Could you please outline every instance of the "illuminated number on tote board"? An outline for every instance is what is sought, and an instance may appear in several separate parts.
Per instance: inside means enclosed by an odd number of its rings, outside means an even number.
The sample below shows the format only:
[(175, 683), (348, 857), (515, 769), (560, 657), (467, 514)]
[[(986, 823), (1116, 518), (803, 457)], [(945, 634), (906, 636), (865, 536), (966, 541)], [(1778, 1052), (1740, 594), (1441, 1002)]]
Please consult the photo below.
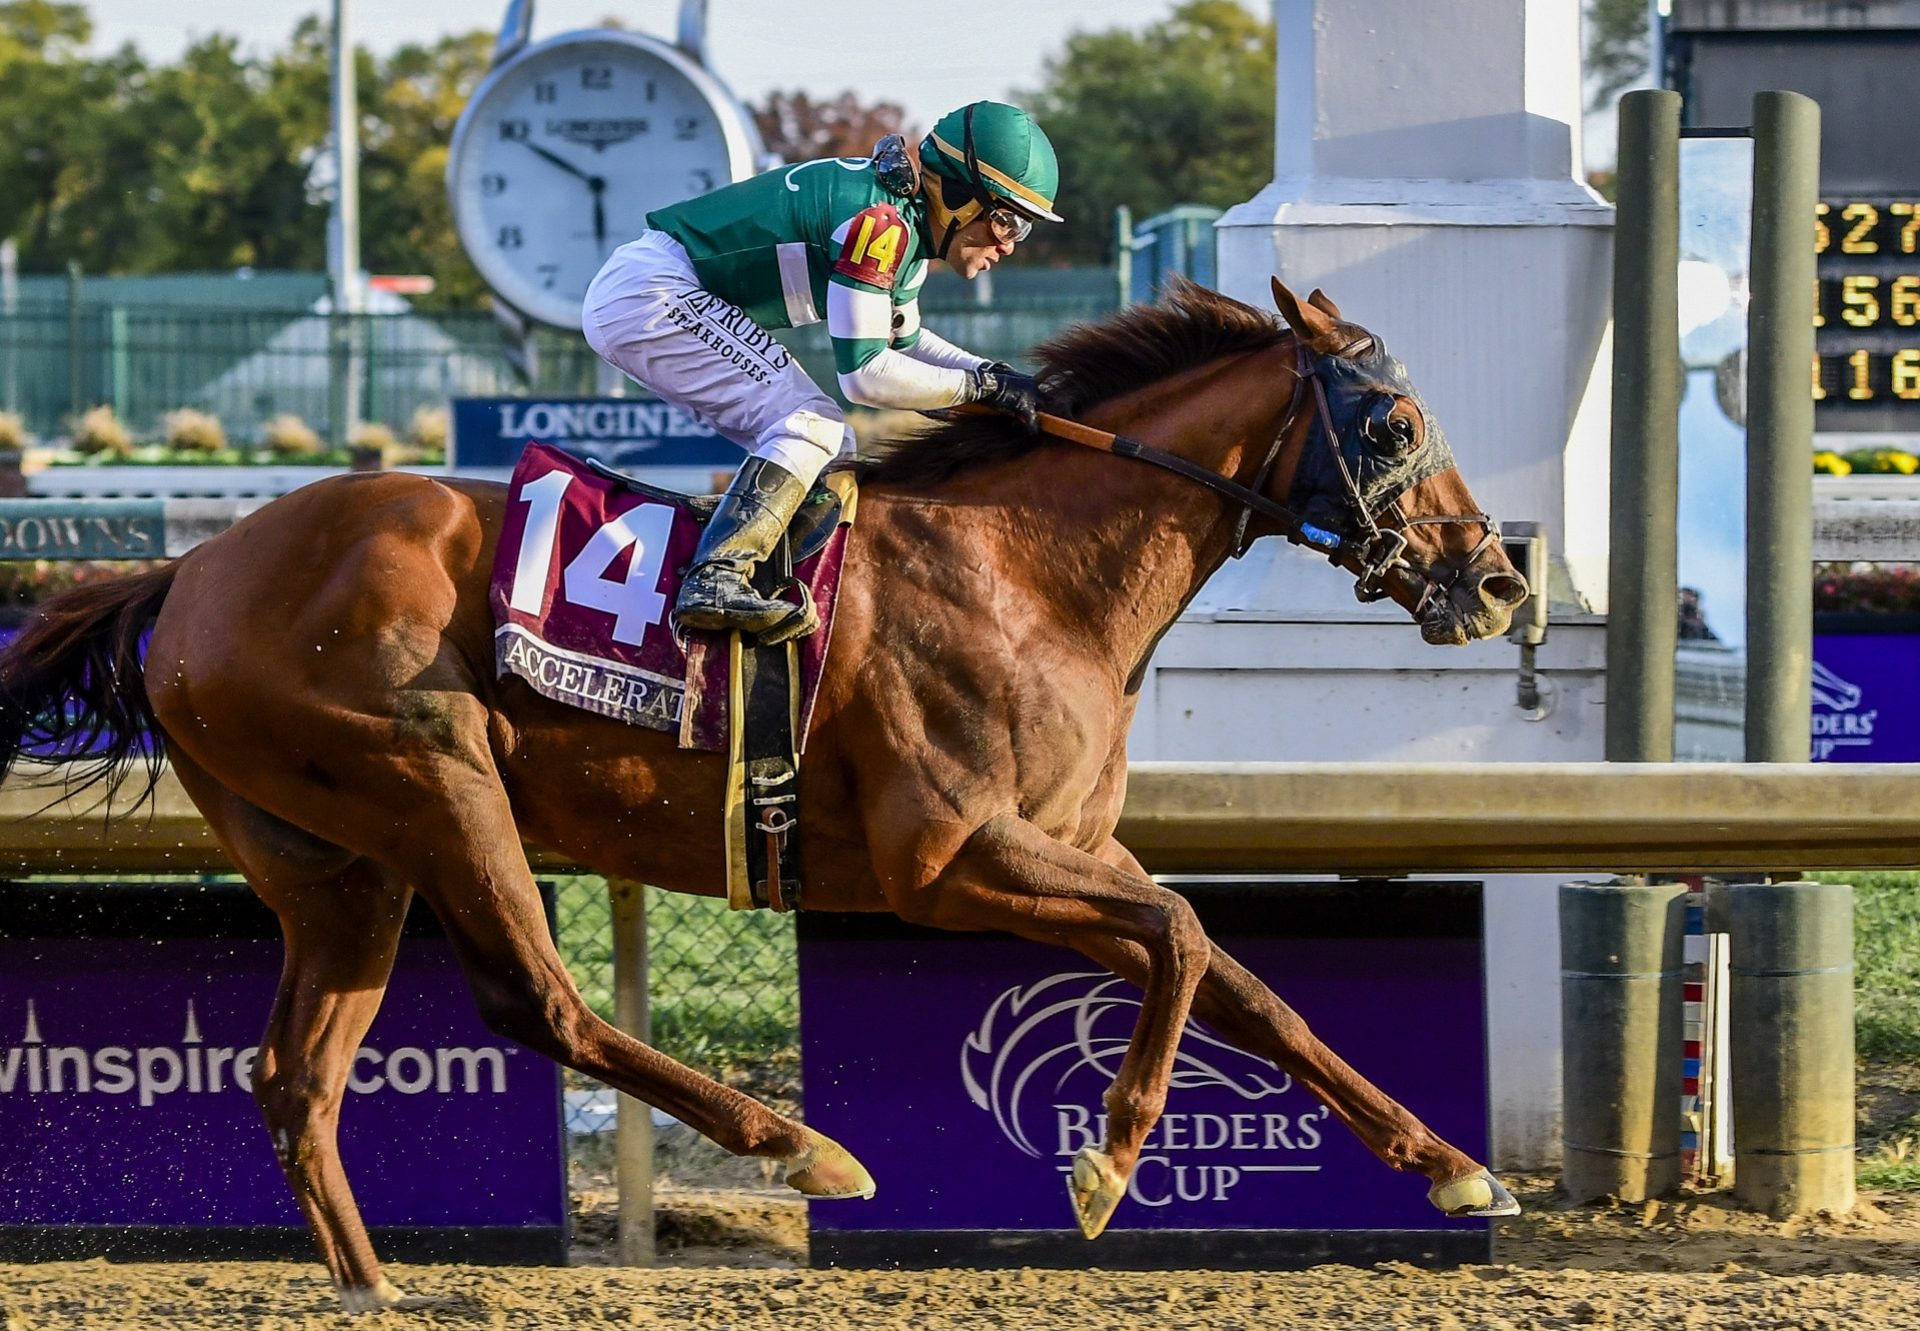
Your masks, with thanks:
[[(561, 596), (572, 604), (614, 615), (613, 640), (639, 646), (647, 628), (661, 621), (667, 602), (658, 585), (672, 528), (673, 508), (660, 504), (642, 504), (604, 523), (563, 570)], [(553, 561), (562, 500), (574, 477), (556, 470), (522, 487), (518, 497), (530, 507), (517, 556), (509, 606), (520, 613), (537, 615), (542, 607), (547, 575)], [(634, 551), (625, 578), (606, 578), (607, 567), (631, 545)]]

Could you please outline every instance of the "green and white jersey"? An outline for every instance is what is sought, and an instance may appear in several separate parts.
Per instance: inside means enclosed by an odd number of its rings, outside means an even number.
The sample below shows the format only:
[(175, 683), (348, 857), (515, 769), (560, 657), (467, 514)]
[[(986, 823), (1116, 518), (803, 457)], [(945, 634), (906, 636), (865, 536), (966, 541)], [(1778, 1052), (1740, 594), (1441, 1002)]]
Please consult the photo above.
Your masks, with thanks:
[(869, 157), (825, 158), (780, 168), (648, 214), (649, 227), (673, 237), (687, 251), (703, 287), (739, 307), (764, 328), (793, 327), (828, 319), (838, 372), (851, 375), (890, 347), (905, 350), (920, 339), (917, 297), (926, 277), (925, 202), (919, 195), (901, 200), (878, 183)]

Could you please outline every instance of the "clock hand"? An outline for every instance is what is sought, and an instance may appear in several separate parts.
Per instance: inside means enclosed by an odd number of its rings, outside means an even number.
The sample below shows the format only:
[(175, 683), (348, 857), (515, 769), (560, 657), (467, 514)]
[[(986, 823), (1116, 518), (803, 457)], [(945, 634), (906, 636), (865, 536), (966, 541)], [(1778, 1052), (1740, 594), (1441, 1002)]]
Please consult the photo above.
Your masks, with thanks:
[(588, 181), (593, 197), (595, 236), (597, 245), (604, 250), (606, 238), (606, 224), (604, 207), (605, 179), (595, 176)]
[(519, 139), (515, 141), (570, 174), (590, 183), (594, 178), (560, 156), (525, 139)]

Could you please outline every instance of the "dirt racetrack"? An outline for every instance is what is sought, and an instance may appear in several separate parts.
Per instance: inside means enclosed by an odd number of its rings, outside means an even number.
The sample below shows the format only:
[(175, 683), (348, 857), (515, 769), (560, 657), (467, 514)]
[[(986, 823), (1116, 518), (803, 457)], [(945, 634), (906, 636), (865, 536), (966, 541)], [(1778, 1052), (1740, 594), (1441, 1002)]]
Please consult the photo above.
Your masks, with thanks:
[(390, 1273), (407, 1292), (442, 1299), (435, 1309), (351, 1319), (339, 1314), (317, 1263), (113, 1264), (99, 1262), (0, 1267), (0, 1331), (144, 1331), (148, 1328), (228, 1328), (269, 1331), (317, 1328), (664, 1328), (868, 1331), (983, 1327), (1165, 1331), (1170, 1328), (1393, 1329), (1713, 1328), (1717, 1331), (1833, 1327), (1859, 1331), (1920, 1330), (1920, 1203), (1910, 1195), (1868, 1196), (1852, 1218), (1779, 1223), (1733, 1210), (1719, 1198), (1693, 1196), (1651, 1207), (1567, 1207), (1556, 1203), (1551, 1178), (1516, 1179), (1529, 1213), (1503, 1228), (1496, 1265), (1437, 1273), (1403, 1267), (1322, 1267), (1300, 1272), (814, 1271), (804, 1269), (804, 1210), (773, 1193), (671, 1192), (662, 1198), (662, 1267), (648, 1271), (609, 1269), (602, 1241), (609, 1229), (605, 1198), (583, 1198), (580, 1250), (571, 1268), (393, 1267)]

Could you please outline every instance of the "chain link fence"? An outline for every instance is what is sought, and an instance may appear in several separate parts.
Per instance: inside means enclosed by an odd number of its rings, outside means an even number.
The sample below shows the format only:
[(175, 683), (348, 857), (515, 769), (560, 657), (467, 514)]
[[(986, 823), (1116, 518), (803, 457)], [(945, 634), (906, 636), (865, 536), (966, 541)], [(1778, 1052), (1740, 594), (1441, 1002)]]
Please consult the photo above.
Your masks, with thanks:
[[(645, 893), (651, 1043), (663, 1053), (789, 1114), (801, 1108), (798, 1026), (798, 983), (793, 916), (761, 911), (731, 912), (723, 899), (692, 897), (649, 887)], [(608, 1021), (614, 1017), (613, 929), (610, 897), (603, 878), (582, 875), (555, 879), (555, 924), (560, 952), (589, 1006)], [(598, 1172), (610, 1161), (615, 1096), (606, 1087), (570, 1071), (566, 1073), (566, 1120), (570, 1155), (577, 1166)]]
[[(356, 394), (355, 418), (402, 431), (421, 407), (443, 407), (451, 397), (514, 395), (593, 395), (598, 361), (579, 334), (543, 328), (532, 333), (531, 359), (510, 353), (498, 323), (488, 313), (444, 311), (332, 316), (309, 309), (102, 303), (91, 298), (71, 301), (27, 300), (0, 311), (0, 410), (19, 413), (29, 433), (47, 440), (63, 435), (72, 419), (91, 406), (106, 404), (137, 434), (149, 434), (176, 408), (193, 407), (217, 416), (237, 446), (254, 447), (267, 420), (288, 413), (318, 429), (325, 428), (340, 381)], [(1101, 270), (1068, 270), (1078, 283), (1042, 285), (1028, 295), (1002, 292), (991, 306), (947, 292), (924, 300), (926, 315), (945, 337), (985, 356), (1021, 364), (1035, 346), (1075, 322), (1100, 318), (1118, 306), (1117, 292)], [(809, 374), (830, 393), (838, 389), (830, 340), (823, 323), (778, 333)]]

